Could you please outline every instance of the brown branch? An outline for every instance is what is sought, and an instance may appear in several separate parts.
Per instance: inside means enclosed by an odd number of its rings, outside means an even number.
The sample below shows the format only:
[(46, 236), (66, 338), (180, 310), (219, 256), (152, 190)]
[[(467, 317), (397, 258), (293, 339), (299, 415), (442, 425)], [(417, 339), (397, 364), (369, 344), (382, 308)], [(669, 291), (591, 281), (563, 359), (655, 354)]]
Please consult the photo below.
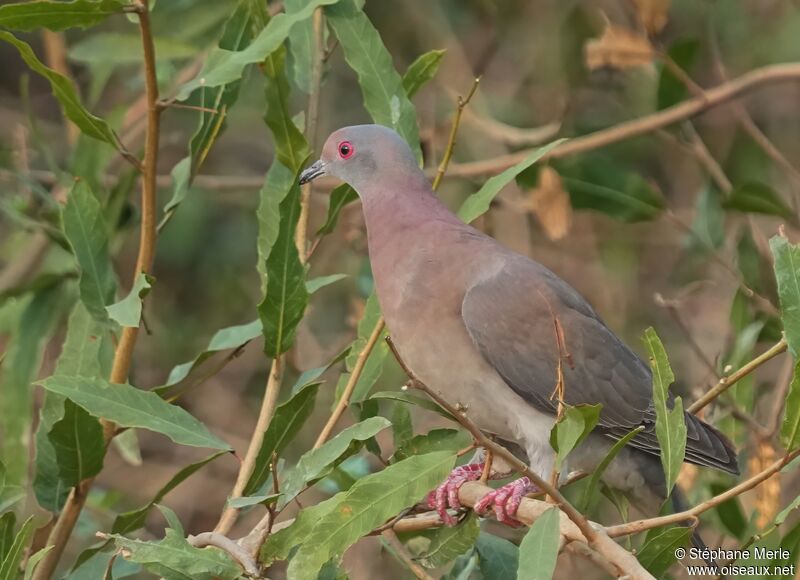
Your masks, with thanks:
[(785, 337), (772, 347), (740, 368), (729, 376), (722, 377), (716, 385), (697, 400), (686, 411), (695, 414), (701, 410), (727, 390), (734, 384), (754, 371), (768, 361), (787, 350), (787, 343)]
[[(240, 468), (231, 494), (231, 498), (241, 497), (245, 487), (254, 470), (257, 457), (276, 406), (283, 368), (281, 357), (275, 357), (272, 363), (259, 416), (244, 459)], [(224, 510), (214, 531), (224, 535), (228, 535), (236, 520), (240, 510), (229, 506)]]
[[(530, 469), (527, 465), (502, 446), (493, 441), (482, 432), (479, 427), (468, 418), (465, 412), (459, 410), (422, 382), (417, 379), (411, 370), (403, 361), (390, 339), (386, 340), (400, 365), (410, 378), (411, 386), (422, 391), (453, 416), (471, 434), (478, 444), (487, 450), (491, 450), (495, 457), (500, 457), (518, 472), (528, 477), (532, 483), (547, 494), (560, 509), (562, 513), (561, 533), (570, 541), (581, 541), (606, 558), (624, 575), (634, 578), (653, 578), (641, 566), (634, 556), (610, 539), (605, 533), (602, 527), (595, 527), (552, 485)], [(530, 518), (534, 521), (544, 510)], [(535, 502), (550, 507), (553, 505), (543, 502)], [(570, 525), (565, 525), (567, 517)]]
[[(735, 79), (706, 90), (704, 95), (688, 99), (681, 103), (649, 115), (621, 123), (612, 127), (569, 140), (551, 150), (542, 160), (555, 159), (583, 153), (621, 141), (645, 134), (695, 116), (707, 110), (720, 105), (762, 86), (774, 83), (800, 80), (800, 64), (791, 63), (765, 66), (749, 72)], [(452, 167), (448, 174), (452, 177), (469, 177), (497, 173), (518, 163), (532, 153), (527, 149), (492, 159), (461, 164)]]
[[(144, 73), (148, 108), (142, 183), (142, 217), (140, 227), (139, 251), (133, 277), (142, 272), (150, 272), (154, 257), (156, 237), (155, 223), (156, 203), (156, 177), (159, 139), (159, 118), (161, 109), (158, 105), (158, 90), (154, 44), (151, 30), (148, 0), (141, 0), (136, 4), (143, 50)], [(53, 546), (36, 570), (33, 580), (47, 580), (53, 575), (92, 486), (93, 477), (73, 488), (57, 521), (48, 539), (48, 544)], [(127, 381), (139, 327), (125, 327), (116, 349), (110, 377), (110, 383), (119, 384)], [(117, 429), (112, 422), (103, 420), (104, 436), (107, 446)]]
[(456, 142), (457, 135), (463, 113), (478, 88), (480, 81), (480, 77), (475, 78), (472, 86), (466, 97), (462, 98), (459, 94), (457, 98), (457, 106), (453, 121), (451, 125), (451, 130), (449, 135), (447, 147), (433, 179), (432, 188), (436, 192), (446, 171), (450, 163)]
[(754, 476), (726, 491), (687, 510), (665, 516), (640, 520), (606, 528), (608, 534), (611, 538), (634, 534), (654, 528), (696, 519), (701, 514), (727, 501), (740, 495), (762, 483), (777, 473), (792, 460), (800, 455), (800, 449), (795, 449)]

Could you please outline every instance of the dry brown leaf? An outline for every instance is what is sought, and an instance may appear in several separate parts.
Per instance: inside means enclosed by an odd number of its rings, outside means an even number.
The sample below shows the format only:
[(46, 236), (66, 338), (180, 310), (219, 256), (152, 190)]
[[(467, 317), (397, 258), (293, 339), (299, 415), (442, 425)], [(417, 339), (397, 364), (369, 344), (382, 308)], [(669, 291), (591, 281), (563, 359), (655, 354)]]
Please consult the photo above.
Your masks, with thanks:
[(671, 0), (633, 0), (638, 18), (642, 25), (649, 35), (654, 35), (659, 33), (667, 23)]
[(609, 23), (601, 37), (589, 40), (585, 46), (585, 58), (586, 66), (591, 70), (606, 67), (611, 67), (619, 69), (625, 69), (647, 65), (651, 63), (654, 57), (654, 50), (649, 40), (645, 37), (626, 28)]
[[(772, 522), (780, 506), (780, 498), (781, 486), (779, 476), (768, 479), (755, 488), (755, 495), (754, 508), (758, 513), (757, 526), (762, 529)], [(759, 473), (776, 461), (777, 457), (774, 445), (771, 441), (762, 441), (758, 443), (757, 450), (750, 459), (748, 463), (748, 470), (751, 475)]]
[(548, 238), (552, 240), (562, 239), (569, 231), (572, 219), (572, 208), (570, 202), (569, 195), (563, 186), (562, 180), (556, 170), (549, 166), (541, 169), (538, 186), (530, 192), (530, 209), (536, 216)]

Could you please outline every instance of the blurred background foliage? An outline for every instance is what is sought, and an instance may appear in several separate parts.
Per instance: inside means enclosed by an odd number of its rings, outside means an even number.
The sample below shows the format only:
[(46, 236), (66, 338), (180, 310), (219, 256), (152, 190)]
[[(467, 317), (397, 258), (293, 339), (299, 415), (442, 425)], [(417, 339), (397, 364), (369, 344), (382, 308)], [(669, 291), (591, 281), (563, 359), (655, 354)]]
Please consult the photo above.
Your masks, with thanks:
[[(583, 293), (615, 331), (640, 353), (642, 329), (654, 325), (663, 339), (677, 378), (673, 390), (691, 399), (782, 337), (768, 240), (783, 223), (790, 238), (797, 236), (800, 168), (800, 82), (765, 83), (741, 97), (674, 124), (526, 170), (498, 196), (476, 224), (508, 246), (547, 265)], [(401, 74), (424, 52), (442, 50), (430, 57), (433, 76), (414, 97), (425, 167), (433, 172), (444, 154), (457, 95), (466, 95), (477, 75), (481, 85), (464, 113), (452, 165), (438, 191), (453, 209), (503, 165), (476, 170), (471, 162), (495, 159), (559, 137), (577, 137), (662, 111), (761, 66), (800, 61), (800, 7), (792, 0), (638, 0), (568, 1), (408, 0), (401, 2), (366, 2), (365, 10)], [(112, 225), (111, 254), (122, 297), (133, 283), (140, 217), (137, 174), (111, 146), (81, 134), (66, 119), (46, 80), (30, 71), (13, 45), (0, 42), (0, 347), (4, 425), (20, 420), (28, 433), (42, 396), (37, 388), (29, 399), (8, 394), (52, 373), (64, 339), (66, 319), (76, 299), (75, 266), (58, 217), (75, 176), (86, 181), (101, 201), (106, 221)], [(221, 130), (180, 203), (159, 234), (152, 291), (147, 297), (130, 382), (144, 389), (165, 384), (174, 366), (196, 358), (218, 329), (253, 321), (261, 295), (257, 247), (259, 190), (277, 153), (265, 117), (265, 78), (251, 66), (236, 89)], [(288, 357), (282, 401), (301, 372), (328, 364), (353, 341), (372, 287), (363, 220), (357, 202), (345, 205), (329, 233), (315, 234), (329, 219), (329, 183), (313, 189), (309, 205), (310, 279), (339, 274), (345, 277), (314, 292)], [(140, 38), (134, 17), (114, 16), (86, 29), (19, 33), (47, 65), (73, 79), (84, 106), (109, 122), (129, 151), (139, 153), (145, 131)], [(92, 541), (95, 530), (109, 530), (115, 514), (147, 503), (179, 468), (205, 456), (196, 449), (172, 445), (161, 435), (137, 430), (138, 444), (113, 447), (83, 512), (66, 563)], [(232, 358), (220, 352), (197, 373), (179, 403), (243, 455), (255, 423), (270, 362), (255, 341)], [(240, 6), (232, 0), (159, 0), (151, 10), (161, 94), (168, 99), (195, 76)], [(741, 381), (706, 414), (742, 448), (744, 472), (756, 473), (777, 456), (773, 433), (792, 374), (792, 359), (783, 356)], [(766, 525), (797, 491), (795, 471), (711, 512), (705, 520), (711, 544), (738, 545)], [(368, 122), (359, 81), (332, 32), (328, 33), (314, 151), (339, 126)], [(224, 456), (205, 467), (165, 499), (190, 533), (212, 529), (240, 465), (234, 456)], [(204, 112), (176, 104), (163, 111), (158, 169), (158, 205), (162, 209), (180, 187), (180, 162)], [(312, 83), (310, 21), (297, 29), (287, 42), (288, 110), (302, 129)], [(327, 371), (312, 416), (289, 444), (283, 458), (289, 466), (312, 444), (330, 413), (341, 363)], [(408, 573), (371, 538), (347, 553), (344, 566), (353, 578), (400, 577)], [(378, 467), (375, 457), (362, 452), (341, 465), (301, 501), (308, 506)], [(731, 478), (686, 467), (682, 481), (694, 503), (731, 485)], [(373, 392), (397, 390), (405, 377), (389, 359), (375, 370)], [(414, 409), (414, 433), (449, 425), (432, 412)], [(511, 549), (481, 535), (481, 566)], [(145, 533), (161, 537), (161, 513), (149, 514)], [(381, 414), (407, 422), (403, 411), (384, 401)], [(345, 415), (347, 423), (371, 414), (365, 403)], [(584, 561), (559, 567), (563, 574), (586, 573)], [(387, 458), (394, 444), (388, 431), (378, 437)], [(605, 503), (596, 517), (603, 522), (618, 517)], [(238, 525), (244, 531), (259, 519), (254, 509)], [(198, 90), (186, 103), (193, 107), (208, 106)], [(513, 531), (491, 529), (518, 541)]]

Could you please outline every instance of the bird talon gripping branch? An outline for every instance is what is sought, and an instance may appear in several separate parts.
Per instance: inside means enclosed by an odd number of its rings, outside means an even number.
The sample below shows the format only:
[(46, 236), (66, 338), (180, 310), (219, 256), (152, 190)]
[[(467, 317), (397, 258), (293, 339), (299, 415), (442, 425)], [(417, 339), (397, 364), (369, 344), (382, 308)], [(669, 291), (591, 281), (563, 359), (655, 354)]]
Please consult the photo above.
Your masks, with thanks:
[(427, 504), (431, 509), (435, 509), (444, 523), (448, 526), (454, 526), (458, 521), (448, 513), (447, 509), (461, 509), (462, 506), (458, 498), (458, 491), (463, 484), (469, 481), (475, 481), (481, 478), (484, 465), (481, 463), (472, 463), (454, 468), (447, 479), (434, 490), (429, 493), (427, 500)]
[(522, 525), (515, 517), (520, 504), (523, 497), (538, 490), (538, 488), (531, 483), (528, 477), (522, 477), (491, 492), (486, 494), (473, 508), (475, 512), (481, 515), (485, 514), (490, 507), (493, 509), (496, 519), (502, 523), (514, 527), (518, 527)]

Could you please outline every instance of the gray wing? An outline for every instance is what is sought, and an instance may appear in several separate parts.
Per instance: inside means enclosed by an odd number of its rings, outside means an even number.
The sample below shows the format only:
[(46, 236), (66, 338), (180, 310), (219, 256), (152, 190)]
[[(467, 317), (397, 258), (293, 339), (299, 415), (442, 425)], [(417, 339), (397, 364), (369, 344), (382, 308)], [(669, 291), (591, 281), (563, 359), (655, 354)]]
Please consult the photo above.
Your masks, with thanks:
[[(514, 256), (494, 275), (477, 283), (466, 291), (462, 305), (462, 316), (468, 332), (479, 351), (514, 391), (540, 411), (555, 414), (558, 401), (552, 396), (556, 386), (558, 365), (560, 359), (564, 380), (564, 401), (571, 405), (600, 403), (602, 407), (598, 430), (614, 439), (619, 439), (635, 427), (644, 426), (644, 431), (629, 444), (643, 451), (656, 455), (660, 453), (655, 431), (651, 376), (649, 367), (607, 327), (587, 302), (570, 286), (546, 268), (526, 258)], [(737, 473), (735, 453), (724, 436), (692, 415), (687, 415), (687, 461)], [(559, 326), (561, 339), (556, 337)]]

